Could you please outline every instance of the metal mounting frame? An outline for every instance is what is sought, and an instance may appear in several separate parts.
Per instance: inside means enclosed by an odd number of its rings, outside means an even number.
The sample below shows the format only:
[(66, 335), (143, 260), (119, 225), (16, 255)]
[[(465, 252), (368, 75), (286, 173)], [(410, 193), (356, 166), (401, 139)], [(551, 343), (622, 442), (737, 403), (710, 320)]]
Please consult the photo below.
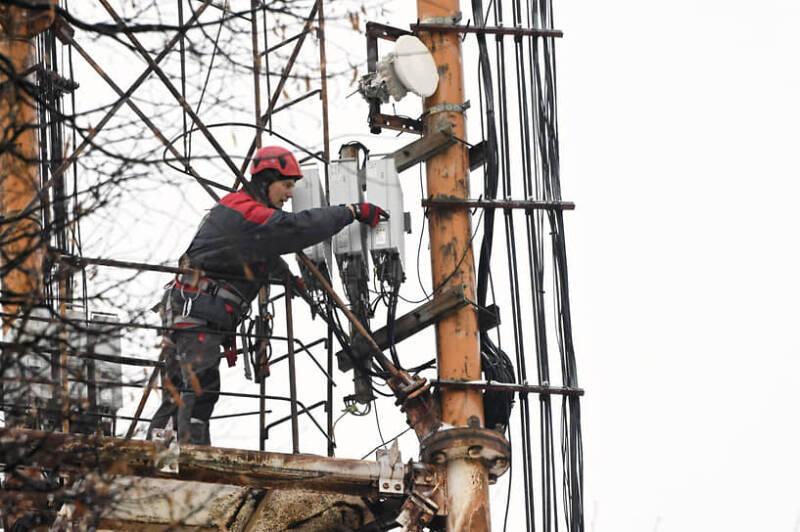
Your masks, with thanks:
[[(381, 113), (381, 103), (379, 99), (368, 98), (369, 108), (368, 121), (371, 133), (380, 134), (383, 128), (423, 135), (423, 121), (409, 118)], [(411, 31), (373, 22), (367, 22), (366, 26), (367, 46), (367, 68), (368, 74), (376, 74), (378, 59), (378, 39), (394, 41), (402, 35), (414, 35)]]

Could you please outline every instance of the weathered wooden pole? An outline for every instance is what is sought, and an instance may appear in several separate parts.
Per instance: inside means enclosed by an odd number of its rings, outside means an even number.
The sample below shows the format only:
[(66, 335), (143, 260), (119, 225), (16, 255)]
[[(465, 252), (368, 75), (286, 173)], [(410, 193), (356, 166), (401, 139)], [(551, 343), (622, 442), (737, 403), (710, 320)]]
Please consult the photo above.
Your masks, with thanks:
[[(7, 222), (0, 227), (2, 251), (2, 307), (5, 315), (13, 315), (37, 302), (41, 293), (42, 258), (38, 208), (24, 213), (26, 208), (37, 195), (39, 186), (36, 87), (33, 74), (24, 75), (35, 62), (35, 46), (33, 38), (52, 23), (53, 17), (50, 11), (30, 11), (22, 8), (3, 6), (0, 10), (0, 54), (2, 61), (0, 72), (0, 213)], [(13, 318), (3, 317), (3, 329), (7, 330)]]
[[(429, 228), (433, 286), (437, 289), (453, 285), (464, 285), (466, 299), (475, 301), (475, 277), (473, 253), (470, 244), (470, 216), (467, 207), (454, 207), (429, 210)], [(425, 131), (435, 131), (451, 126), (454, 137), (466, 139), (461, 41), (459, 34), (433, 31), (421, 31), (420, 36), (433, 55), (439, 74), (439, 84), (435, 93), (425, 101)], [(488, 498), (488, 471), (482, 462), (460, 453), (445, 452), (439, 456), (447, 459), (447, 531), (490, 530), (490, 518)], [(476, 311), (468, 305), (438, 322), (436, 333), (439, 379), (472, 380), (481, 378), (479, 335)], [(464, 143), (456, 143), (426, 162), (428, 198), (467, 199), (469, 190), (469, 153)], [(456, 427), (483, 428), (482, 391), (474, 389), (443, 388), (441, 392), (441, 410), (443, 423)], [(456, 24), (460, 16), (458, 0), (418, 0), (418, 17), (421, 24)]]

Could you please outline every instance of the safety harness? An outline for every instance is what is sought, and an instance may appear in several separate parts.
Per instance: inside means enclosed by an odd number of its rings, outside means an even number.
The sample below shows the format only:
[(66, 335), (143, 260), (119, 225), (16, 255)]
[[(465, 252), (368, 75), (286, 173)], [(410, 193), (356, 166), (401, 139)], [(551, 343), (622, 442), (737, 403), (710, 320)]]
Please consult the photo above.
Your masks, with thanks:
[[(164, 288), (171, 289), (170, 303), (179, 296), (181, 313), (173, 312), (173, 327), (179, 329), (206, 326), (212, 326), (230, 333), (223, 337), (224, 354), (229, 367), (233, 367), (237, 360), (237, 354), (235, 327), (242, 317), (249, 313), (249, 302), (237, 292), (235, 288), (225, 281), (219, 281), (206, 277), (184, 274), (179, 274)], [(228, 323), (223, 323), (223, 318), (227, 318)]]

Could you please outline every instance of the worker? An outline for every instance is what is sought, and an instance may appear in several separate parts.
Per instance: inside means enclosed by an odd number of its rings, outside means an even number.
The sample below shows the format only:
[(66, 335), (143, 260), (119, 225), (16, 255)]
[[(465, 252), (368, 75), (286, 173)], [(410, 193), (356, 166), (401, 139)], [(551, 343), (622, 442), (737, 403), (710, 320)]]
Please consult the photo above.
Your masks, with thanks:
[(180, 442), (210, 445), (209, 423), (220, 389), (219, 365), (220, 346), (224, 346), (229, 365), (236, 360), (235, 327), (248, 312), (252, 301), (271, 273), (285, 274), (288, 268), (280, 255), (299, 251), (329, 238), (355, 220), (373, 226), (390, 215), (379, 207), (369, 203), (324, 207), (293, 213), (281, 210), (292, 196), (295, 182), (303, 177), (299, 165), (290, 151), (278, 146), (267, 146), (256, 151), (250, 167), (251, 181), (242, 189), (225, 196), (204, 217), (190, 245), (181, 259), (181, 266), (210, 272), (207, 277), (186, 274), (178, 275), (168, 288), (177, 357), (180, 363), (183, 383), (178, 410), (178, 437)]

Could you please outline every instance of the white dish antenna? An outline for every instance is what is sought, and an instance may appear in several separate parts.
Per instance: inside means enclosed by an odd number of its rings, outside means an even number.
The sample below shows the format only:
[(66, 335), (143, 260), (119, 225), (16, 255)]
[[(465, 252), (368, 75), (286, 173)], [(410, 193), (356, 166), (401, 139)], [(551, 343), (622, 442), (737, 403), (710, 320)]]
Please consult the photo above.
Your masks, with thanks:
[(409, 35), (403, 35), (398, 38), (393, 52), (394, 58), (394, 72), (406, 89), (422, 97), (429, 97), (434, 93), (438, 85), (439, 77), (435, 63), (430, 52), (419, 38)]
[(368, 74), (361, 79), (359, 85), (359, 92), (366, 98), (376, 98), (385, 103), (389, 102), (390, 96), (399, 101), (410, 91), (423, 98), (431, 96), (435, 91), (438, 85), (439, 78), (436, 65), (430, 52), (420, 39), (411, 35), (403, 35), (396, 40), (394, 49), (391, 53), (378, 62), (376, 72)]

